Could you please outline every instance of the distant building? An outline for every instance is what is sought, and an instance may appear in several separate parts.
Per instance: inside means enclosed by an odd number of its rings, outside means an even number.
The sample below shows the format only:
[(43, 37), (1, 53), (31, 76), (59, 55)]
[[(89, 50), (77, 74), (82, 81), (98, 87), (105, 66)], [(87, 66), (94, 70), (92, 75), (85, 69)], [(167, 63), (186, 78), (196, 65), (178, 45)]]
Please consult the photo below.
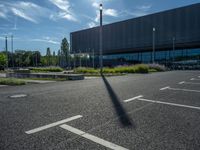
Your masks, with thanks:
[[(155, 62), (161, 63), (168, 64), (174, 61), (179, 61), (193, 59), (200, 60), (200, 3), (165, 11), (140, 17), (118, 22), (109, 24), (103, 26), (103, 53), (104, 65), (117, 65), (122, 64), (145, 63), (149, 63), (152, 61), (153, 41), (153, 33), (155, 38)], [(99, 27), (92, 28), (70, 33), (71, 53), (77, 54), (82, 53), (87, 53), (91, 55), (95, 54), (96, 58), (96, 64), (98, 64), (99, 46)], [(155, 28), (155, 31), (152, 29)]]

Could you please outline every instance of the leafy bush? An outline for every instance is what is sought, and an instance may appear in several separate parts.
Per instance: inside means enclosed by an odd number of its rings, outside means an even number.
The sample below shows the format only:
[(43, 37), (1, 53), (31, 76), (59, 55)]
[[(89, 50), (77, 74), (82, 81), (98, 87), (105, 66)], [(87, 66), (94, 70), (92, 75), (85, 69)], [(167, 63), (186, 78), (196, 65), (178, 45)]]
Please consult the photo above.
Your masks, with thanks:
[(165, 66), (164, 65), (154, 64), (150, 64), (148, 65), (149, 69), (157, 70), (155, 71), (159, 72), (166, 71), (167, 70)]
[(62, 68), (58, 67), (48, 67), (44, 68), (42, 67), (40, 68), (30, 68), (31, 72), (61, 72), (64, 70)]
[(149, 71), (149, 67), (146, 65), (142, 64), (140, 65), (136, 65), (135, 68), (135, 73), (148, 73)]
[(78, 67), (80, 68), (76, 68), (75, 71), (74, 69), (75, 73), (95, 73), (93, 74), (98, 73), (100, 72), (96, 69), (92, 68)]
[[(149, 68), (148, 67), (147, 65), (141, 64), (140, 65), (126, 66), (120, 66), (113, 68), (103, 68), (103, 73), (113, 74), (126, 73), (148, 73)], [(99, 69), (87, 68), (82, 67), (80, 68), (76, 68), (75, 71), (77, 73), (91, 73), (95, 74), (99, 73), (100, 70)]]
[(0, 84), (5, 85), (22, 85), (26, 84), (26, 82), (18, 79), (10, 78), (0, 78)]
[(14, 73), (30, 73), (30, 70), (28, 69), (17, 69), (19, 70), (14, 70)]

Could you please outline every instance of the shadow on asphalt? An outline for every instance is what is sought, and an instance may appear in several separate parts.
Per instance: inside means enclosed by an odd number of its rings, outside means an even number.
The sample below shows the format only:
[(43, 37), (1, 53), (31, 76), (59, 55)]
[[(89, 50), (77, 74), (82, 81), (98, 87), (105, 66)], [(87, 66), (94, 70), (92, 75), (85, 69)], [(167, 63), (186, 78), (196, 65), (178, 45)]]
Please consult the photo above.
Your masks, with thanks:
[(109, 95), (111, 100), (112, 100), (113, 105), (118, 116), (120, 123), (124, 126), (130, 126), (135, 127), (135, 126), (130, 118), (126, 112), (126, 110), (125, 110), (120, 102), (119, 98), (118, 97), (114, 91), (104, 75), (103, 74), (101, 75), (104, 83)]

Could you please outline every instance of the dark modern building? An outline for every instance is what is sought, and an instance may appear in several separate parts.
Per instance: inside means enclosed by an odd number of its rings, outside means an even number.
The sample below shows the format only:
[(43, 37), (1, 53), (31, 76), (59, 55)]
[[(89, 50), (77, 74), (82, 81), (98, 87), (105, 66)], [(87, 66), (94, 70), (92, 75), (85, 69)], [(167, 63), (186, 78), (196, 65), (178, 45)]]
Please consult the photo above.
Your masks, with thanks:
[[(128, 63), (148, 63), (152, 61), (153, 41), (153, 35), (155, 40), (155, 61), (159, 63), (170, 63), (176, 61), (190, 60), (193, 59), (198, 61), (200, 58), (200, 3), (165, 11), (140, 17), (118, 22), (105, 25), (103, 25), (103, 53), (104, 65), (111, 65)], [(87, 53), (93, 56), (93, 54), (95, 55), (97, 60), (99, 53), (99, 27), (95, 27), (89, 29), (73, 32), (70, 34), (71, 52), (76, 54), (81, 53)], [(155, 28), (155, 31), (152, 29)]]

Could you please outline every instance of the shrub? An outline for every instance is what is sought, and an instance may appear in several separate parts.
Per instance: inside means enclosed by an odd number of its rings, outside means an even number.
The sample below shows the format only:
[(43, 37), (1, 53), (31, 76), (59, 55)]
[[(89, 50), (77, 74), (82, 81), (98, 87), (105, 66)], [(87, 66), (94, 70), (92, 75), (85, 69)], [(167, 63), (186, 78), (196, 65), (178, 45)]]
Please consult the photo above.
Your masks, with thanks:
[(77, 73), (98, 73), (100, 72), (96, 69), (92, 68), (78, 67), (80, 68), (76, 68), (74, 71)]
[[(147, 65), (141, 64), (140, 65), (124, 66), (120, 66), (113, 68), (103, 68), (103, 73), (117, 74), (121, 73), (119, 74), (124, 73), (148, 73), (149, 71), (149, 67)], [(95, 73), (95, 74), (99, 73), (99, 69), (87, 68), (82, 67), (80, 68), (75, 69), (75, 72), (78, 73)]]
[(30, 70), (28, 69), (17, 69), (19, 70), (14, 70), (14, 73), (30, 73)]
[(31, 72), (61, 72), (64, 70), (62, 68), (58, 67), (44, 67), (46, 68), (42, 67), (40, 68), (30, 68)]
[(165, 66), (164, 65), (154, 64), (149, 64), (148, 67), (149, 65), (149, 69), (151, 69), (155, 70), (159, 72), (166, 71), (167, 70)]
[(138, 73), (148, 73), (149, 71), (149, 67), (146, 65), (143, 64), (139, 65), (135, 65), (135, 72)]
[(5, 85), (22, 85), (26, 84), (26, 82), (18, 79), (10, 78), (0, 78), (0, 84)]

